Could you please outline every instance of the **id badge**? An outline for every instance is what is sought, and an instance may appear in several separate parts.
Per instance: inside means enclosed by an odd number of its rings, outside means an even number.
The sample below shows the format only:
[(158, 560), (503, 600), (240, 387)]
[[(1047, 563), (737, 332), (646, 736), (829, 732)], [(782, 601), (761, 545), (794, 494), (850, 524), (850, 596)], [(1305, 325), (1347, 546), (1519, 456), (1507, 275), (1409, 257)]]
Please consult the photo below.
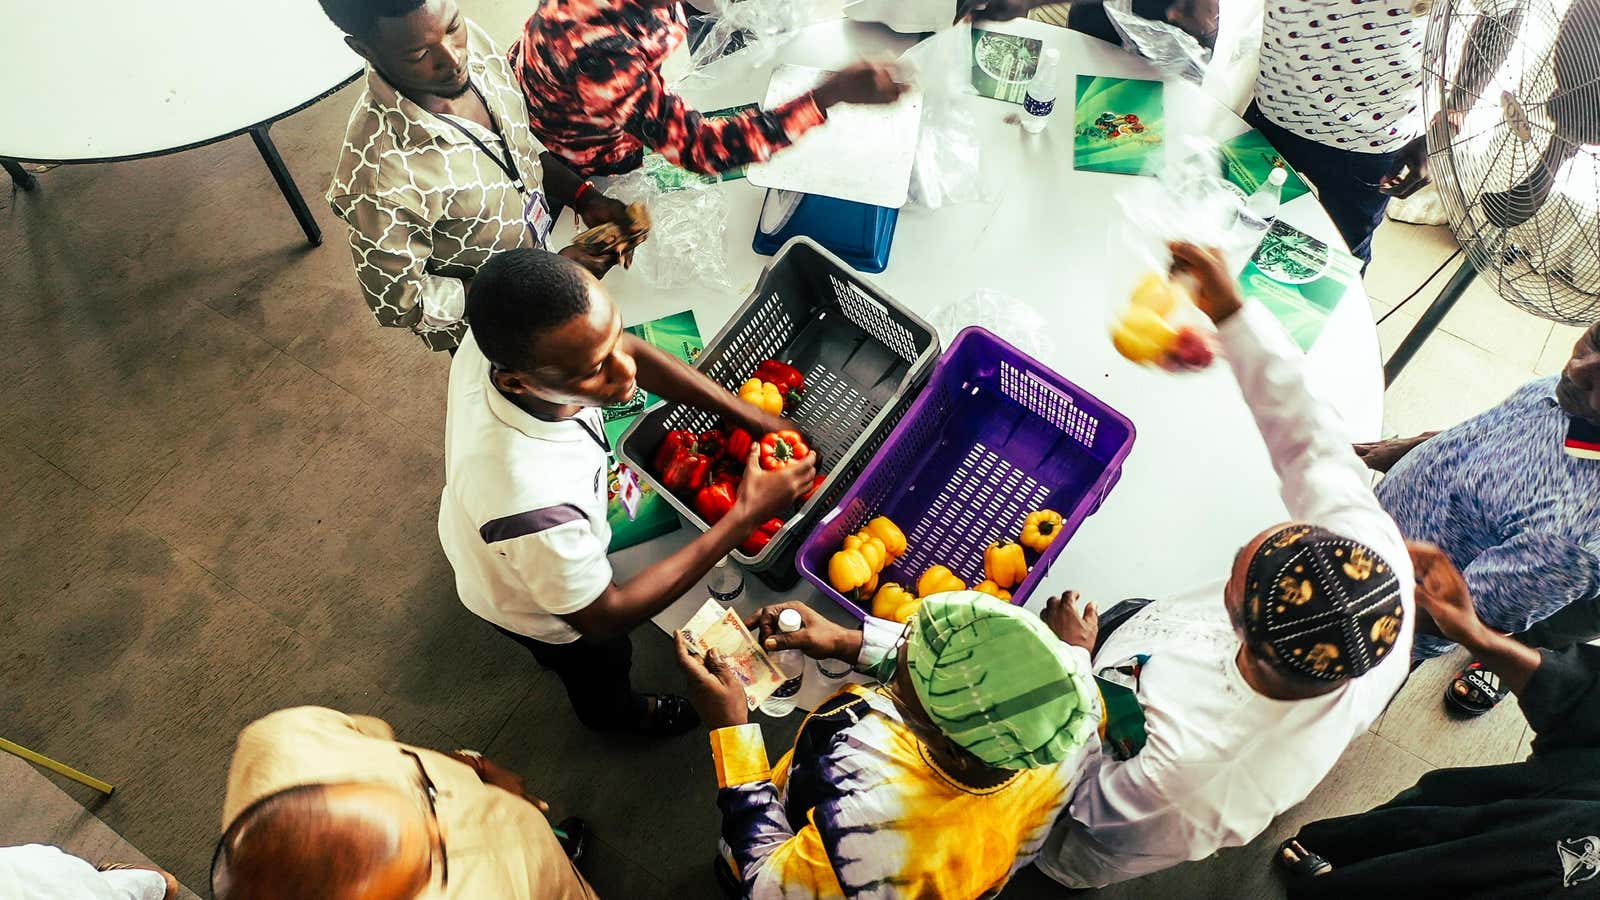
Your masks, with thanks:
[(617, 497), (620, 502), (630, 521), (635, 520), (642, 500), (642, 490), (638, 476), (628, 466), (617, 465), (618, 491)]
[(547, 239), (554, 225), (554, 220), (543, 192), (539, 190), (530, 190), (526, 196), (524, 220), (533, 237), (538, 248), (547, 250)]

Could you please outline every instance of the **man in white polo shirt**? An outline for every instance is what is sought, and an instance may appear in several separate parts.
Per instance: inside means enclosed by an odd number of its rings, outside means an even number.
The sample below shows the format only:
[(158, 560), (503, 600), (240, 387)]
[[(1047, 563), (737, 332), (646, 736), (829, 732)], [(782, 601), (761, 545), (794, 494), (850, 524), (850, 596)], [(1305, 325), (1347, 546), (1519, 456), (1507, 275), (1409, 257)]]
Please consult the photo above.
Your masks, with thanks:
[(627, 400), (641, 387), (667, 399), (713, 412), (758, 434), (789, 426), (784, 420), (748, 405), (682, 362), (623, 330), (619, 311), (595, 278), (570, 259), (526, 247), (497, 254), (479, 270), (465, 306), (470, 329), (453, 362), (450, 376), (445, 449), (446, 483), (441, 500), (439, 533), (464, 605), (527, 648), (539, 662), (561, 678), (580, 721), (594, 729), (672, 736), (699, 724), (691, 707), (679, 696), (637, 694), (630, 684), (631, 644), (627, 633), (678, 599), (763, 521), (786, 516), (814, 482), (815, 456), (773, 472), (760, 469), (753, 452), (734, 509), (709, 531), (622, 585), (613, 582), (609, 561), (606, 476), (610, 454), (598, 408)]

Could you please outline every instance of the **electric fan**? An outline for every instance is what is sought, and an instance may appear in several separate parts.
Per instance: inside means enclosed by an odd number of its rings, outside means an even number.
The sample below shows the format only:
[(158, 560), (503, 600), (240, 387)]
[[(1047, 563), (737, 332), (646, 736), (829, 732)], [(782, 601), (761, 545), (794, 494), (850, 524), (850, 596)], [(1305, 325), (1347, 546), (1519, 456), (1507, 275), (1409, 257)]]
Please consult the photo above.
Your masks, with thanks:
[(1429, 19), (1425, 41), (1423, 103), (1432, 176), (1466, 260), (1384, 367), (1390, 383), (1476, 277), (1488, 278), (1501, 298), (1535, 315), (1566, 324), (1587, 325), (1600, 318), (1600, 0), (1437, 0)]

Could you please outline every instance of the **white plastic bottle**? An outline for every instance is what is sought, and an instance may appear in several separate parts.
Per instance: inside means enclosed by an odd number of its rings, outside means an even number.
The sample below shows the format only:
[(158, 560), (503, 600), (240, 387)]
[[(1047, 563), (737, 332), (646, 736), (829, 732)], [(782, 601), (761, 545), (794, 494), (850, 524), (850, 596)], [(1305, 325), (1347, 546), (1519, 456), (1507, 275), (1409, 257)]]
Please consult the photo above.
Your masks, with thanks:
[(1254, 250), (1278, 216), (1281, 204), (1282, 189), (1287, 179), (1287, 172), (1282, 166), (1275, 166), (1267, 178), (1248, 199), (1245, 206), (1239, 213), (1238, 222), (1241, 244), (1247, 244), (1252, 255)]
[(715, 564), (708, 581), (707, 589), (712, 598), (725, 605), (730, 604), (741, 595), (744, 589), (744, 577), (740, 567), (725, 556)]
[(1035, 73), (1027, 87), (1023, 103), (1024, 113), (1022, 120), (1022, 128), (1029, 133), (1039, 133), (1044, 129), (1054, 108), (1057, 94), (1057, 71), (1059, 60), (1059, 49), (1051, 48), (1044, 51)]
[[(797, 705), (798, 695), (803, 683), (806, 666), (806, 658), (800, 650), (791, 649), (774, 652), (768, 655), (772, 662), (787, 677), (781, 686), (757, 707), (763, 714), (775, 718), (781, 718), (791, 713)], [(799, 631), (803, 625), (799, 612), (793, 609), (785, 609), (780, 613), (778, 625), (781, 632), (788, 633)]]

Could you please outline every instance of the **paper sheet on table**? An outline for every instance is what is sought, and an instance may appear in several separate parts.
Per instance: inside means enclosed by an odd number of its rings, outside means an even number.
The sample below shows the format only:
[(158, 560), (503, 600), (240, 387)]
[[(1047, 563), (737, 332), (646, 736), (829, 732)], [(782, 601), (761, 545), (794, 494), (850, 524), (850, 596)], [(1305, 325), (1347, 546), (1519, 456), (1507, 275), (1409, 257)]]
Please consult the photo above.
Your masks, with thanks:
[[(840, 104), (829, 109), (827, 122), (814, 128), (765, 163), (749, 165), (746, 176), (753, 185), (820, 195), (897, 209), (907, 201), (920, 124), (923, 99), (921, 89), (913, 86), (897, 103), (885, 106)], [(774, 68), (762, 108), (772, 109), (818, 86), (830, 72), (822, 69), (786, 64)]]
[(681, 630), (691, 644), (703, 654), (715, 649), (731, 667), (745, 688), (748, 708), (754, 709), (777, 689), (785, 680), (743, 623), (735, 610), (723, 607), (713, 599), (707, 599)]

